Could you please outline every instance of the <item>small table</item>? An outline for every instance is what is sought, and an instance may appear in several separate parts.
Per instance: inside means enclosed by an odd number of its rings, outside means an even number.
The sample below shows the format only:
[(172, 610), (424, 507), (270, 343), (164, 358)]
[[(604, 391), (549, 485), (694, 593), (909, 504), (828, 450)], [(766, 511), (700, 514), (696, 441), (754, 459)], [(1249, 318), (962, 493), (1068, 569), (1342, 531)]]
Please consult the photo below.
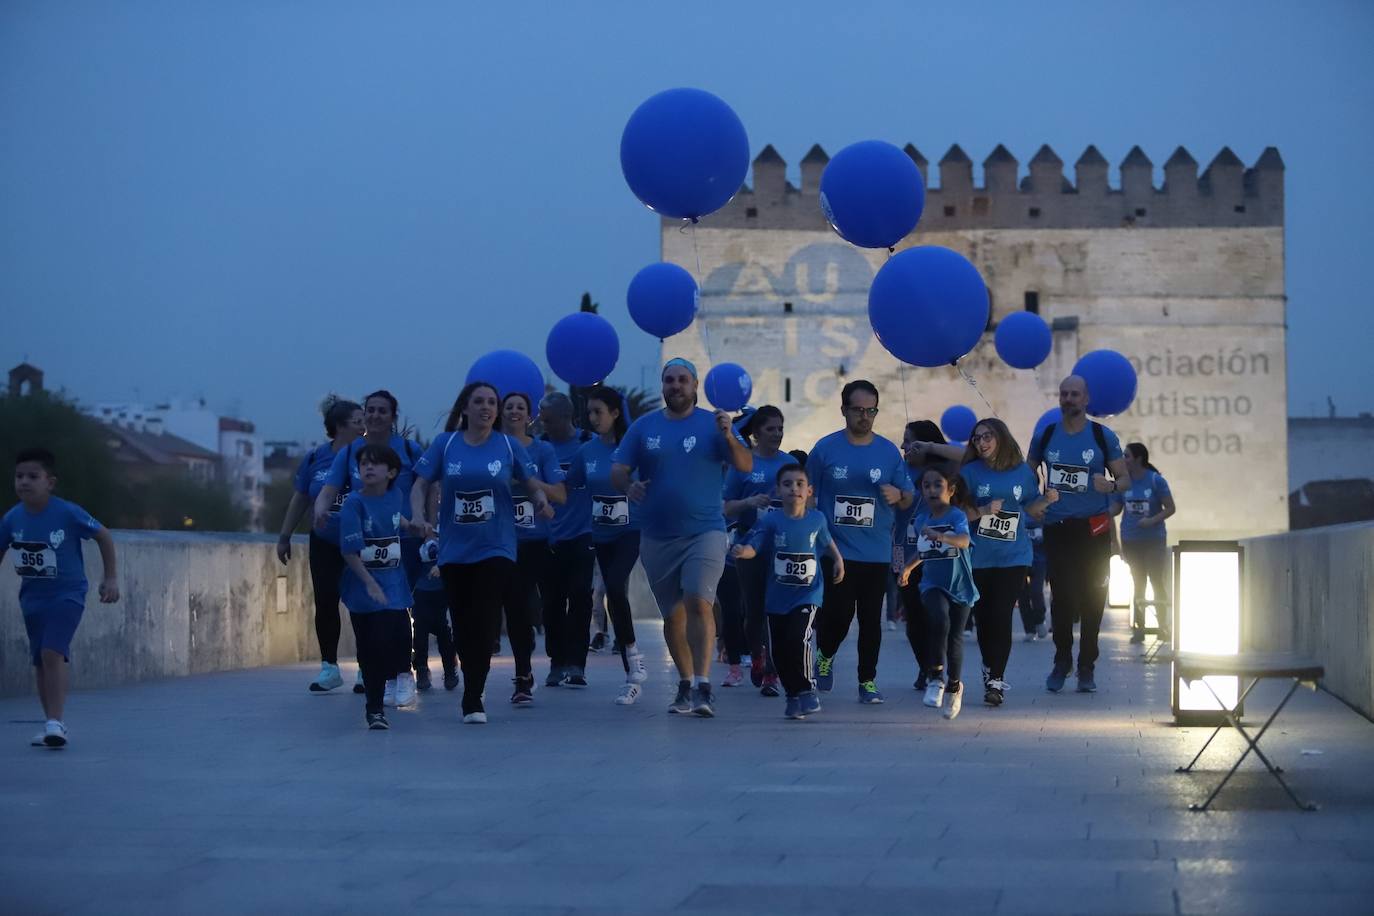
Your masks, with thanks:
[[(1202, 682), (1216, 700), (1230, 726), (1239, 733), (1248, 745), (1221, 782), (1201, 805), (1191, 803), (1190, 810), (1205, 811), (1252, 750), (1300, 810), (1317, 811), (1317, 805), (1301, 802), (1281, 776), (1282, 769), (1274, 765), (1259, 748), (1260, 740), (1300, 686), (1307, 686), (1313, 690), (1324, 676), (1324, 666), (1307, 659), (1287, 653), (1246, 652), (1234, 655), (1220, 656), (1181, 652), (1174, 657), (1175, 671), (1179, 678), (1190, 683), (1211, 675), (1227, 675), (1250, 680), (1235, 704), (1240, 707), (1257, 684), (1264, 679), (1292, 679), (1292, 685), (1286, 695), (1253, 738), (1243, 727), (1238, 716), (1223, 703), (1207, 681)], [(1199, 752), (1187, 766), (1178, 768), (1177, 773), (1190, 772), (1215, 737), (1226, 724), (1218, 726)]]

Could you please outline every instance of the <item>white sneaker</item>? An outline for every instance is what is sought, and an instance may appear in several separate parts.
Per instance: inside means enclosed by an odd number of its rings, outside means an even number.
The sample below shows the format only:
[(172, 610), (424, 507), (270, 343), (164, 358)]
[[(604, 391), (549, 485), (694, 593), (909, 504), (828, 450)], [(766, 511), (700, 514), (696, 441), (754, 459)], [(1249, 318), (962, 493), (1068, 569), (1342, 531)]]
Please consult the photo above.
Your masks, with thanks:
[(397, 707), (409, 707), (415, 704), (417, 695), (415, 678), (412, 672), (406, 672), (398, 675), (396, 682), (395, 701)]
[(945, 709), (943, 715), (945, 719), (950, 720), (956, 718), (961, 710), (964, 688), (961, 683), (957, 689), (948, 693), (949, 704)]
[(641, 653), (636, 652), (627, 656), (627, 660), (629, 665), (628, 680), (636, 685), (645, 683), (647, 680), (647, 669), (645, 664), (644, 657)]
[(43, 730), (32, 737), (30, 744), (34, 747), (41, 747), (46, 746), (46, 730)]
[(68, 735), (67, 730), (62, 722), (50, 719), (45, 725), (44, 738), (44, 745), (51, 748), (62, 748), (68, 743)]
[(342, 686), (343, 682), (338, 665), (327, 662), (322, 662), (320, 671), (317, 677), (309, 686), (310, 692), (319, 693), (327, 692)]
[(1037, 626), (1036, 635), (1039, 639), (1045, 639), (1049, 634), (1047, 624), (1043, 622)]
[(487, 724), (487, 717), (486, 713), (482, 711), (465, 714), (462, 719), (464, 724)]
[(886, 631), (895, 631), (897, 628), (897, 624), (895, 620), (891, 619), (887, 619), (886, 624)]
[(945, 689), (943, 682), (937, 678), (928, 682), (925, 693), (923, 704), (928, 707), (934, 708), (938, 708), (942, 705)]
[(629, 681), (622, 685), (620, 692), (614, 701), (616, 705), (627, 706), (635, 704), (640, 695), (642, 689), (638, 683), (633, 681)]
[(397, 682), (394, 678), (385, 682), (383, 702), (384, 707), (397, 707)]

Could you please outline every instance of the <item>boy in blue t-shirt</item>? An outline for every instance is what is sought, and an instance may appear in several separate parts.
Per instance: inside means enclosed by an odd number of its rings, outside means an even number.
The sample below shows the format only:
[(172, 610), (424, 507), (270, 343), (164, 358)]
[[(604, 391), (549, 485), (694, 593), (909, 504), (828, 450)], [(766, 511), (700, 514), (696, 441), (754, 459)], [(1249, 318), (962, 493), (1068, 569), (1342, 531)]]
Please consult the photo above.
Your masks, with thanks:
[(437, 564), (438, 540), (429, 540), (419, 546), (420, 573), (412, 590), (414, 634), (413, 649), (413, 665), (416, 674), (417, 690), (426, 691), (432, 688), (432, 679), (428, 661), (430, 634), (434, 635), (443, 672), (443, 683), (446, 690), (452, 691), (458, 686), (459, 680), (455, 646), (449, 619), (447, 597)]
[(775, 668), (787, 694), (785, 717), (798, 720), (821, 709), (811, 670), (810, 638), (813, 618), (823, 599), (824, 581), (820, 559), (824, 552), (833, 564), (833, 583), (840, 583), (844, 577), (844, 561), (831, 536), (824, 515), (806, 506), (813, 492), (805, 469), (800, 464), (787, 464), (777, 472), (777, 486), (783, 508), (760, 516), (745, 542), (732, 548), (734, 558), (748, 560), (762, 553), (770, 560), (763, 607), (768, 618)]
[(32, 739), (31, 745), (61, 748), (68, 744), (68, 733), (63, 720), (65, 700), (68, 691), (70, 643), (82, 617), (88, 586), (80, 540), (93, 538), (99, 547), (104, 569), (98, 592), (102, 604), (119, 601), (115, 547), (111, 534), (81, 507), (54, 496), (56, 457), (46, 449), (32, 448), (18, 452), (15, 467), (15, 490), (20, 502), (0, 519), (0, 561), (13, 548), (15, 571), (22, 580), (19, 598), (29, 640), (39, 696), (46, 718), (44, 730)]

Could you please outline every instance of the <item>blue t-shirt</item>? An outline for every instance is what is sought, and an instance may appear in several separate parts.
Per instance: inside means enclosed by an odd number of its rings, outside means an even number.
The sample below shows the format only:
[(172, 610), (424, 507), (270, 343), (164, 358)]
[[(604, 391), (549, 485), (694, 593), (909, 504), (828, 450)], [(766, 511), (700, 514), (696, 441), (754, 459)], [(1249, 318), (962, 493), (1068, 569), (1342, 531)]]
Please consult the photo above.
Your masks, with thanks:
[(790, 454), (780, 451), (774, 455), (767, 457), (754, 453), (752, 470), (746, 474), (732, 467), (727, 471), (722, 495), (724, 501), (742, 500), (765, 493), (771, 497), (769, 506), (762, 510), (748, 507), (732, 519), (727, 520), (727, 525), (733, 524), (737, 531), (737, 537), (741, 543), (759, 517), (781, 509), (781, 502), (776, 495), (776, 480), (778, 471), (783, 467), (797, 462)]
[(1121, 541), (1163, 541), (1167, 539), (1165, 526), (1163, 522), (1151, 527), (1140, 527), (1140, 519), (1155, 515), (1162, 511), (1162, 499), (1171, 494), (1167, 481), (1156, 472), (1148, 471), (1140, 480), (1132, 480), (1131, 488), (1123, 493), (1111, 494), (1112, 504), (1124, 506), (1121, 517), (1120, 534)]
[(75, 503), (53, 496), (41, 512), (32, 515), (21, 503), (9, 510), (0, 521), (0, 550), (10, 551), (12, 564), (21, 580), (19, 599), (22, 615), (37, 614), (63, 602), (84, 605), (88, 584), (85, 574), (81, 540), (93, 538), (102, 528), (101, 524)]
[(922, 575), (918, 589), (922, 594), (934, 590), (942, 591), (956, 602), (971, 606), (977, 602), (979, 594), (973, 580), (970, 556), (971, 550), (936, 544), (922, 533), (927, 526), (933, 530), (955, 534), (969, 534), (968, 520), (963, 510), (948, 506), (942, 515), (933, 518), (928, 510), (914, 516), (909, 526), (915, 537), (914, 549), (922, 561)]
[(340, 583), (340, 597), (350, 612), (360, 614), (411, 607), (410, 590), (401, 558), (402, 549), (400, 524), (403, 518), (402, 509), (406, 501), (400, 489), (393, 485), (381, 496), (368, 496), (359, 490), (348, 494), (340, 511), (340, 551), (344, 556), (359, 555), (364, 566), (386, 595), (386, 602), (379, 604), (368, 593), (363, 581), (346, 565)]
[(981, 508), (998, 499), (1002, 499), (1002, 510), (995, 515), (988, 513), (981, 516), (973, 533), (972, 565), (974, 569), (1030, 566), (1032, 559), (1032, 547), (1026, 526), (1030, 518), (1025, 508), (1040, 498), (1038, 478), (1028, 465), (1023, 463), (1007, 471), (992, 470), (982, 459), (976, 459), (961, 468), (961, 474), (976, 505)]
[[(549, 521), (537, 514), (533, 501), (522, 488), (513, 493), (517, 540), (523, 541), (539, 541), (548, 540), (550, 535)], [(526, 450), (535, 469), (534, 476), (547, 484), (557, 484), (563, 480), (557, 456), (551, 443), (541, 439), (532, 439)]]
[(1121, 459), (1122, 452), (1118, 437), (1110, 428), (1102, 427), (1108, 454), (1104, 456), (1092, 429), (1093, 424), (1091, 420), (1079, 433), (1070, 436), (1061, 423), (1055, 424), (1042, 456), (1039, 452), (1039, 438), (1031, 447), (1027, 462), (1033, 467), (1045, 463), (1049, 488), (1059, 491), (1059, 500), (1048, 507), (1044, 521), (1048, 525), (1071, 518), (1085, 518), (1106, 513), (1109, 505), (1108, 494), (1100, 493), (1093, 488), (1092, 475), (1106, 474), (1108, 462)]
[(904, 458), (896, 446), (885, 438), (875, 435), (871, 443), (861, 446), (851, 444), (843, 430), (822, 438), (809, 453), (806, 466), (809, 478), (816, 494), (816, 507), (826, 517), (832, 536), (845, 560), (890, 563), (895, 510), (883, 497), (880, 487), (887, 483), (906, 493), (913, 493), (914, 489)]
[[(555, 507), (555, 516), (549, 523), (549, 539), (551, 543), (565, 542), (591, 533), (591, 498), (587, 488), (568, 486), (566, 503)], [(574, 435), (564, 442), (547, 441), (557, 456), (557, 465), (561, 473), (561, 479), (565, 479), (576, 457), (587, 441), (581, 438), (577, 430)]]
[(431, 482), (442, 479), (438, 564), (471, 564), (493, 557), (516, 560), (515, 516), (512, 495), (514, 483), (535, 476), (535, 469), (526, 450), (512, 437), (493, 431), (485, 442), (475, 446), (467, 444), (460, 430), (438, 435), (414, 468), (417, 477)]
[(721, 492), (725, 464), (730, 461), (730, 448), (710, 411), (698, 408), (682, 419), (670, 419), (663, 409), (644, 415), (631, 425), (615, 453), (614, 462), (638, 471), (640, 479), (647, 481), (647, 495), (640, 507), (641, 530), (645, 536), (661, 539), (691, 536), (725, 529)]
[[(296, 491), (307, 496), (310, 502), (312, 520), (314, 502), (320, 491), (328, 482), (330, 471), (337, 456), (330, 442), (318, 446), (305, 455), (294, 476), (293, 484)], [(336, 497), (325, 527), (321, 529), (311, 528), (314, 535), (336, 546), (339, 542), (339, 530), (338, 511), (346, 494), (340, 493)]]
[[(363, 485), (357, 461), (357, 455), (368, 443), (360, 436), (335, 455), (324, 483), (345, 492), (362, 491)], [(408, 498), (414, 483), (413, 465), (422, 452), (419, 445), (393, 433), (386, 444), (397, 454), (401, 461), (401, 468), (392, 485), (404, 495), (403, 513), (406, 519), (411, 518), (411, 509)], [(349, 483), (345, 489), (345, 479)]]
[(567, 482), (568, 486), (582, 488), (587, 497), (593, 540), (599, 543), (611, 542), (626, 533), (639, 531), (639, 507), (632, 504), (626, 495), (617, 491), (611, 482), (611, 469), (614, 462), (615, 448), (596, 437), (582, 445), (573, 458), (569, 468)]
[(444, 589), (442, 577), (431, 575), (431, 571), (436, 568), (437, 562), (421, 560), (420, 571), (412, 592), (438, 592)]
[(799, 607), (822, 604), (824, 589), (824, 573), (820, 562), (832, 541), (824, 516), (814, 509), (808, 509), (801, 518), (790, 518), (781, 510), (764, 514), (757, 522), (744, 542), (753, 547), (768, 565), (764, 605), (767, 614), (785, 614)]

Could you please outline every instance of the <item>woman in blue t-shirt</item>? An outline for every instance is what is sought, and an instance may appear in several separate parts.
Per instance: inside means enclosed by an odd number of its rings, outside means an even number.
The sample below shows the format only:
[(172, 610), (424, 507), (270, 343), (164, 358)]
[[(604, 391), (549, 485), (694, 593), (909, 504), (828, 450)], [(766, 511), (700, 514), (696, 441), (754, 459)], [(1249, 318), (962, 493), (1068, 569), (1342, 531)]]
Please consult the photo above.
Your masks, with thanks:
[[(320, 525), (312, 525), (309, 537), (309, 565), (315, 605), (314, 623), (322, 661), (320, 673), (308, 687), (313, 693), (326, 692), (341, 686), (343, 682), (337, 662), (337, 651), (341, 630), (340, 611), (340, 581), (345, 565), (339, 549), (338, 513), (343, 498), (335, 498)], [(297, 524), (311, 507), (325, 484), (331, 467), (338, 453), (364, 433), (364, 413), (361, 405), (330, 395), (321, 405), (325, 430), (330, 441), (311, 450), (303, 459), (294, 477), (294, 491), (280, 530), (277, 552), (281, 564), (287, 564), (291, 555), (290, 539)]]
[(1165, 520), (1175, 513), (1176, 506), (1168, 483), (1150, 462), (1148, 449), (1143, 443), (1133, 442), (1125, 447), (1123, 456), (1129, 474), (1130, 486), (1125, 492), (1112, 495), (1111, 512), (1121, 515), (1120, 536), (1123, 557), (1132, 572), (1134, 591), (1131, 641), (1136, 644), (1144, 639), (1147, 578), (1152, 588), (1158, 624), (1166, 640), (1170, 623), (1170, 603), (1169, 556)]

